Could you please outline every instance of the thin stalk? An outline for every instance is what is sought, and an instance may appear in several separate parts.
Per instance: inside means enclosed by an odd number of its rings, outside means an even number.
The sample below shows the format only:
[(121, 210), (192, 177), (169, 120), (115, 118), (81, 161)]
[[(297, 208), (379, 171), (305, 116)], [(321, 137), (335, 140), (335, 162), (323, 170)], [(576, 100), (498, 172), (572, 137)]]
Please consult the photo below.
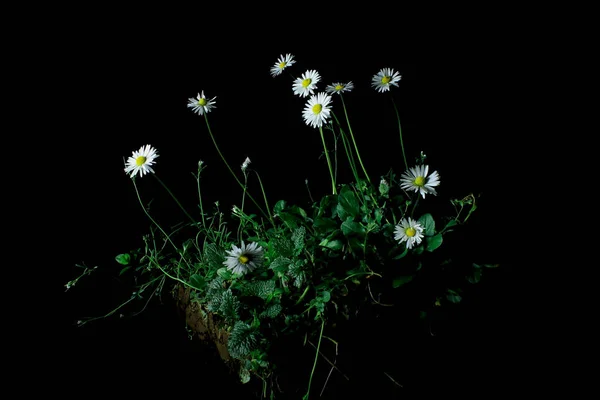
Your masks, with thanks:
[(342, 101), (342, 105), (343, 107), (346, 120), (352, 141), (359, 161), (365, 175), (370, 184), (371, 183), (370, 178), (366, 170), (359, 153), (358, 149), (352, 130), (347, 111), (344, 101), (343, 97), (340, 93), (340, 97)]
[(398, 123), (399, 131), (400, 142), (404, 161), (406, 169), (408, 170), (408, 165), (405, 153), (405, 149), (404, 148), (402, 131), (399, 112), (395, 103), (393, 96), (390, 96), (396, 113)]
[[(209, 134), (218, 153), (230, 172), (242, 189), (244, 189), (243, 185), (228, 163), (223, 155), (220, 150), (217, 144), (209, 124), (206, 112), (204, 115)], [(252, 200), (257, 207), (263, 214), (265, 217), (269, 217), (260, 206), (256, 200), (248, 193), (248, 197)]]
[(328, 153), (327, 148), (325, 141), (322, 127), (319, 127), (320, 134), (322, 141), (322, 142), (328, 165), (331, 179), (332, 186), (332, 190), (333, 194), (337, 194), (336, 186), (330, 158)]
[(159, 182), (163, 187), (170, 195), (185, 214), (195, 225), (197, 223), (196, 222), (194, 218), (187, 212), (176, 197), (166, 185), (156, 174), (152, 174)]

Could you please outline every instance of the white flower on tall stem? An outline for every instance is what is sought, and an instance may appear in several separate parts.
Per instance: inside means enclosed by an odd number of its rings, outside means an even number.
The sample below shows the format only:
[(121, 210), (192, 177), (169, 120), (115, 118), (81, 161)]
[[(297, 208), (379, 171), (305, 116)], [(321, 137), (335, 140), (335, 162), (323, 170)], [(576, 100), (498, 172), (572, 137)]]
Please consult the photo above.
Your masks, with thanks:
[(225, 251), (228, 255), (223, 263), (223, 264), (227, 266), (227, 269), (235, 273), (245, 274), (262, 265), (264, 253), (263, 248), (256, 243), (251, 243), (247, 245), (242, 241), (241, 247), (238, 247), (232, 243), (232, 250)]
[(400, 178), (401, 184), (401, 188), (405, 190), (412, 190), (421, 194), (424, 199), (426, 194), (430, 194), (437, 195), (436, 191), (434, 187), (440, 185), (440, 177), (437, 171), (435, 171), (430, 175), (428, 175), (429, 169), (428, 165), (418, 165), (418, 166), (411, 168), (403, 173)]
[(251, 162), (251, 160), (247, 157), (241, 166), (241, 170), (244, 172), (247, 168)]
[(337, 82), (327, 86), (325, 90), (326, 90), (327, 93), (334, 94), (340, 94), (344, 92), (349, 92), (354, 89), (354, 85), (351, 81), (347, 83), (341, 83)]
[(371, 85), (380, 92), (389, 91), (391, 85), (398, 87), (399, 86), (397, 82), (401, 80), (401, 75), (397, 72), (390, 68), (382, 68), (377, 74), (372, 77), (372, 81)]
[(283, 55), (280, 56), (280, 57), (274, 65), (270, 70), (271, 75), (274, 77), (281, 74), (284, 69), (292, 65), (296, 62), (293, 55), (289, 54)]
[(321, 92), (312, 96), (307, 102), (303, 114), (306, 124), (315, 127), (320, 128), (324, 122), (326, 122), (330, 115), (331, 107), (328, 105), (332, 102), (332, 97), (324, 92)]
[(293, 84), (293, 92), (301, 97), (306, 97), (310, 94), (313, 94), (315, 88), (317, 83), (319, 82), (321, 78), (319, 74), (316, 70), (307, 70), (301, 77), (296, 79)]
[(189, 98), (187, 106), (192, 109), (192, 111), (200, 115), (210, 112), (212, 108), (216, 108), (215, 103), (216, 96), (211, 99), (206, 98), (203, 91), (195, 98)]
[(400, 244), (406, 241), (406, 248), (411, 249), (415, 244), (417, 245), (421, 243), (423, 236), (423, 232), (424, 228), (419, 222), (409, 217), (408, 219), (405, 218), (404, 217), (400, 223), (396, 225), (394, 232), (395, 233), (394, 238), (399, 241)]
[(149, 145), (142, 146), (138, 151), (134, 151), (131, 156), (127, 159), (126, 164), (124, 171), (129, 174), (132, 179), (137, 173), (141, 177), (150, 172), (155, 173), (151, 166), (155, 163), (155, 159), (159, 156), (157, 152), (153, 147)]

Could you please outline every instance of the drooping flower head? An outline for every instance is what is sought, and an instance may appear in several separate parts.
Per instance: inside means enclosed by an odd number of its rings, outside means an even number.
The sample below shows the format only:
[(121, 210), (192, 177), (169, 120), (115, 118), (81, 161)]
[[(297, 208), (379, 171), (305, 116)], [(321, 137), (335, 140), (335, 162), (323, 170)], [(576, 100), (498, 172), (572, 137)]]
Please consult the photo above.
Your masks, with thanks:
[(371, 85), (380, 92), (389, 91), (391, 85), (398, 87), (398, 83), (397, 82), (401, 80), (401, 75), (397, 72), (390, 68), (382, 68), (377, 74), (372, 77), (372, 81)]
[(149, 145), (142, 146), (138, 151), (134, 151), (131, 156), (127, 159), (126, 164), (124, 171), (129, 174), (132, 179), (137, 173), (141, 177), (150, 172), (155, 173), (151, 166), (155, 163), (155, 159), (159, 156), (157, 152), (153, 147)]
[(210, 112), (212, 108), (216, 108), (215, 103), (216, 96), (211, 99), (207, 99), (203, 91), (195, 98), (189, 98), (187, 106), (192, 109), (192, 111), (200, 115)]
[(401, 184), (401, 188), (407, 190), (412, 190), (421, 194), (424, 199), (426, 194), (430, 194), (437, 195), (436, 191), (434, 187), (440, 185), (440, 177), (437, 171), (435, 171), (430, 175), (427, 174), (429, 169), (428, 165), (418, 165), (418, 166), (411, 168), (403, 173), (400, 178)]
[(251, 162), (251, 160), (247, 157), (244, 161), (242, 165), (241, 166), (241, 170), (244, 171), (245, 171)]
[(292, 65), (296, 62), (293, 55), (289, 54), (283, 55), (280, 56), (280, 57), (274, 65), (270, 70), (271, 75), (274, 77), (281, 74), (284, 69)]
[(308, 125), (319, 128), (329, 118), (331, 107), (328, 105), (332, 102), (332, 97), (324, 92), (321, 92), (312, 96), (307, 102), (303, 111), (303, 116), (306, 123)]
[(332, 94), (336, 93), (340, 94), (344, 92), (350, 92), (354, 87), (354, 85), (351, 81), (347, 83), (341, 83), (337, 82), (327, 86), (326, 88), (326, 92)]
[(251, 243), (247, 245), (242, 241), (241, 247), (238, 247), (232, 243), (232, 250), (225, 251), (228, 255), (223, 263), (223, 264), (227, 266), (227, 269), (235, 273), (245, 274), (262, 265), (264, 252), (262, 247), (255, 243)]
[(296, 79), (293, 84), (293, 92), (301, 97), (306, 97), (310, 94), (313, 94), (316, 84), (321, 80), (320, 74), (315, 70), (307, 70), (301, 77)]
[(399, 241), (400, 244), (406, 241), (406, 248), (411, 249), (414, 245), (418, 245), (422, 242), (424, 228), (419, 222), (410, 218), (403, 218), (401, 222), (397, 224), (394, 230), (394, 238)]

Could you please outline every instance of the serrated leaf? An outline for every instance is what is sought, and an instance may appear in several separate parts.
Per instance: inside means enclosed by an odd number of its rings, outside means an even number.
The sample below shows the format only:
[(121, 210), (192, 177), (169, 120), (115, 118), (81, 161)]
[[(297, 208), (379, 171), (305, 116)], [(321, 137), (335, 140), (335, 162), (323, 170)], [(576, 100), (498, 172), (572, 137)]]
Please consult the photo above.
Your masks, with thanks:
[(229, 271), (226, 267), (222, 267), (217, 270), (217, 275), (225, 280), (229, 280), (233, 275), (231, 271)]

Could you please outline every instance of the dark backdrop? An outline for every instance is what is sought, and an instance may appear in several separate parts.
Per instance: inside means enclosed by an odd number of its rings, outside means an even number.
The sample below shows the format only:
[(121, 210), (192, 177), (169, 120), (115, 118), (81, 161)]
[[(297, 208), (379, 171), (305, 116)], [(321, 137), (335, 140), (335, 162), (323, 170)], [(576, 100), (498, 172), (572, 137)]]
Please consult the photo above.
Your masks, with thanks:
[[(528, 356), (515, 349), (515, 344), (524, 341), (519, 303), (524, 290), (518, 282), (515, 259), (511, 251), (506, 168), (512, 161), (510, 154), (513, 139), (499, 121), (494, 92), (502, 88), (486, 52), (475, 58), (467, 56), (468, 51), (430, 55), (406, 38), (395, 38), (388, 31), (369, 35), (351, 34), (307, 35), (307, 41), (274, 40), (269, 33), (251, 34), (249, 29), (238, 29), (232, 38), (224, 25), (184, 26), (171, 22), (168, 28), (142, 21), (133, 24), (111, 19), (111, 25), (75, 23), (59, 37), (60, 75), (67, 100), (55, 116), (62, 132), (52, 142), (60, 147), (55, 160), (62, 179), (51, 187), (60, 199), (56, 208), (56, 222), (64, 233), (49, 255), (59, 274), (51, 285), (61, 298), (57, 338), (50, 348), (61, 360), (61, 378), (53, 383), (59, 389), (111, 390), (117, 386), (128, 391), (149, 394), (172, 387), (188, 395), (217, 382), (226, 382), (222, 394), (244, 393), (245, 389), (226, 373), (213, 350), (188, 339), (183, 321), (172, 310), (170, 303), (156, 304), (134, 318), (113, 317), (76, 328), (78, 318), (105, 314), (131, 293), (126, 281), (118, 278), (114, 256), (138, 246), (149, 225), (136, 199), (131, 180), (123, 173), (123, 160), (142, 145), (151, 144), (160, 152), (155, 171), (188, 208), (196, 207), (194, 171), (200, 158), (208, 165), (203, 178), (204, 205), (219, 201), (225, 213), (239, 201), (239, 190), (214, 149), (203, 119), (186, 108), (187, 100), (203, 90), (208, 97), (217, 96), (215, 110), (209, 114), (212, 130), (228, 162), (236, 169), (247, 156), (260, 174), (272, 204), (280, 198), (300, 203), (308, 201), (304, 180), (308, 179), (314, 196), (328, 192), (329, 178), (318, 131), (305, 125), (300, 114), (305, 102), (292, 94), (290, 75), (271, 77), (268, 70), (282, 53), (294, 53), (298, 63), (289, 71), (297, 76), (307, 69), (316, 69), (323, 76), (323, 84), (353, 81), (357, 89), (345, 97), (362, 157), (372, 178), (402, 166), (395, 115), (387, 94), (375, 93), (369, 79), (383, 67), (395, 68), (403, 78), (392, 91), (400, 112), (408, 162), (423, 150), (441, 175), (440, 195), (461, 195), (471, 191), (480, 194), (479, 209), (473, 219), (473, 255), (502, 264), (492, 281), (484, 281), (440, 337), (423, 339), (411, 353), (416, 369), (407, 375), (406, 390), (491, 393), (511, 387), (519, 380)], [(403, 394), (396, 388), (367, 379), (348, 385), (348, 392), (362, 388), (376, 398)], [(98, 271), (65, 293), (63, 285), (80, 271), (74, 264), (98, 265)], [(156, 195), (156, 211), (164, 216), (178, 214), (166, 195)], [(150, 177), (138, 181), (144, 194), (162, 190)]]

